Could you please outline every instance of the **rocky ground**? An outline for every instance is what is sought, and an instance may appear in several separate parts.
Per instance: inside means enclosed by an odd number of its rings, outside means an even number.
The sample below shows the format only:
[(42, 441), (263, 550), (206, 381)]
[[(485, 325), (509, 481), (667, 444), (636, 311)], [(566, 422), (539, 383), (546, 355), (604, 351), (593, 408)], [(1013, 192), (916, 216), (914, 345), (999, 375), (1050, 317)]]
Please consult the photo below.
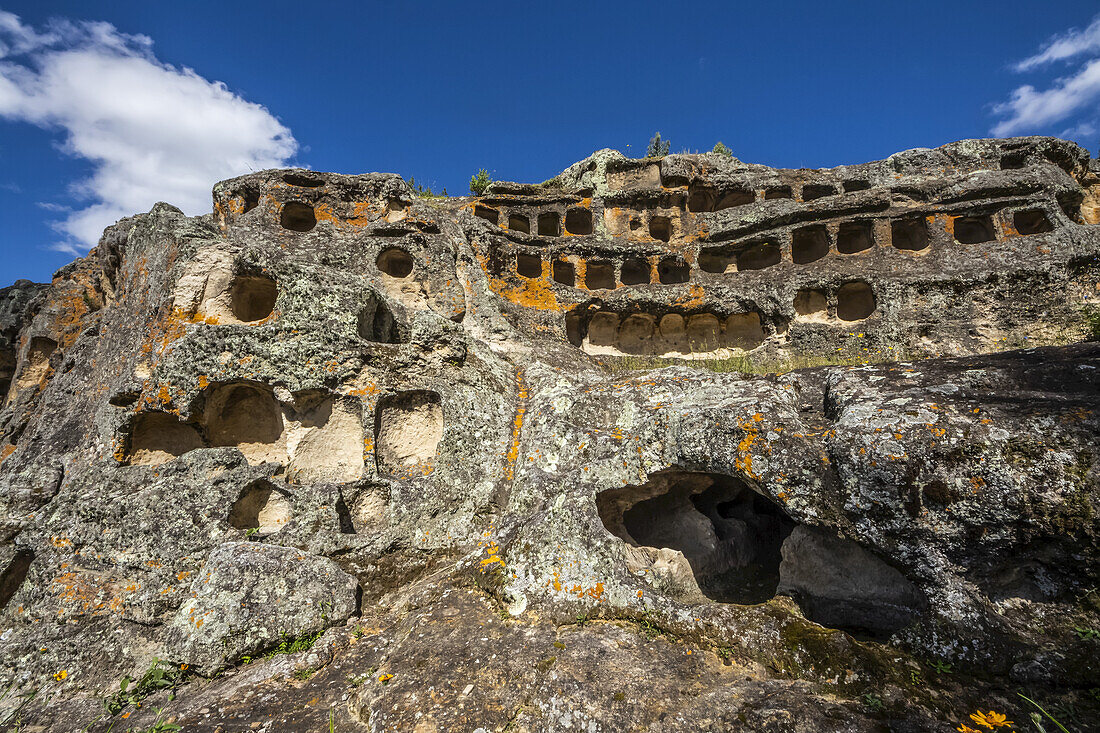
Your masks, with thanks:
[(1030, 696), (1072, 731), (1094, 730), (1100, 710), (1100, 589), (1097, 518), (1100, 342), (1095, 341), (1100, 242), (1099, 180), (1085, 150), (1048, 138), (964, 142), (828, 171), (780, 171), (713, 154), (634, 160), (603, 150), (540, 186), (496, 183), (480, 198), (421, 198), (398, 176), (269, 171), (217, 184), (212, 215), (190, 218), (165, 203), (107, 229), (98, 247), (39, 286), (23, 281), (0, 291), (0, 690), (0, 721), (13, 730), (378, 731), (949, 731), (991, 708), (1032, 731)]

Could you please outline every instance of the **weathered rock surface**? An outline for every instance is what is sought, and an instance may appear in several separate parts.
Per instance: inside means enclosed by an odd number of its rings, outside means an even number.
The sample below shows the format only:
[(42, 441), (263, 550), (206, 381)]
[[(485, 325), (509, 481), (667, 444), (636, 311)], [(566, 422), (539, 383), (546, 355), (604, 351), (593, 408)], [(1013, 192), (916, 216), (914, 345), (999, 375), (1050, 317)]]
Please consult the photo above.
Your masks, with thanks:
[[(1100, 179), (1086, 151), (1057, 139), (964, 141), (831, 170), (777, 170), (711, 154), (634, 160), (602, 150), (543, 185), (497, 183), (481, 198), (419, 199), (400, 177), (269, 170), (216, 185), (213, 215), (189, 218), (165, 203), (107, 229), (99, 246), (40, 287), (21, 283), (0, 293), (0, 685), (11, 690), (0, 706), (37, 731), (148, 729), (160, 714), (192, 730), (324, 730), (421, 731), (951, 730), (978, 706), (1027, 720), (1016, 691), (1046, 702), (1083, 730), (1100, 712), (1100, 569), (1098, 558), (1100, 343), (1087, 341), (1100, 283)], [(181, 678), (173, 700), (162, 690), (110, 717), (100, 701), (157, 663)], [(324, 631), (308, 650), (266, 657), (292, 638), (301, 646)]]
[(296, 638), (320, 632), (328, 625), (343, 622), (355, 611), (357, 582), (330, 560), (310, 555), (295, 549), (248, 542), (231, 542), (215, 548), (207, 558), (204, 569), (191, 584), (191, 597), (182, 604), (167, 628), (166, 655), (207, 674), (215, 672), (247, 655), (260, 653), (278, 643), (284, 637)]

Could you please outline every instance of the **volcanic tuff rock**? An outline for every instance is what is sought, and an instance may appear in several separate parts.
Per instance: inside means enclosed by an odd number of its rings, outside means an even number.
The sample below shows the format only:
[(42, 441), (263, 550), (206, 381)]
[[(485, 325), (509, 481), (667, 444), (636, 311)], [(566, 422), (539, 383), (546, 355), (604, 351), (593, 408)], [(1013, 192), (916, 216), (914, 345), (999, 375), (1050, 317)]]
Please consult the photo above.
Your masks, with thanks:
[[(36, 731), (148, 729), (160, 715), (193, 730), (357, 730), (446, 731), (951, 730), (978, 706), (1028, 719), (1015, 691), (1040, 699), (1082, 730), (1100, 713), (1100, 611), (1097, 518), (1100, 343), (1090, 342), (1100, 284), (1100, 172), (1084, 150), (1058, 139), (968, 140), (831, 170), (779, 170), (713, 154), (634, 160), (604, 149), (540, 185), (495, 182), (480, 198), (419, 198), (398, 175), (266, 171), (217, 184), (212, 215), (190, 218), (166, 203), (110, 227), (96, 249), (40, 287), (22, 281), (0, 292), (0, 657), (1, 711)], [(139, 680), (117, 696), (121, 677)]]

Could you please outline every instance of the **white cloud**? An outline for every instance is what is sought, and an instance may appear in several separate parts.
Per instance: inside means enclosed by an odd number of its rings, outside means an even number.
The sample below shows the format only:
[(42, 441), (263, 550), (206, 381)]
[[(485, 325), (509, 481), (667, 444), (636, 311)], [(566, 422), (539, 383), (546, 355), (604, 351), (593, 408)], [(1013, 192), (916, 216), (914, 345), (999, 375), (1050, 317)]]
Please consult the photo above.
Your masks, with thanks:
[(1014, 90), (1009, 101), (994, 106), (994, 114), (1008, 117), (993, 127), (993, 133), (999, 137), (1025, 132), (1039, 131), (1054, 123), (1064, 120), (1100, 98), (1100, 59), (1093, 59), (1086, 64), (1073, 75), (1056, 80), (1050, 88), (1040, 91), (1030, 85), (1021, 86)]
[(192, 70), (163, 64), (152, 55), (150, 38), (123, 34), (109, 24), (60, 21), (39, 32), (22, 24), (17, 16), (0, 10), (0, 116), (65, 132), (64, 151), (94, 163), (93, 175), (70, 186), (74, 194), (86, 203), (55, 226), (67, 238), (55, 248), (76, 253), (95, 245), (104, 227), (123, 217), (147, 210), (157, 201), (167, 201), (194, 215), (210, 211), (210, 189), (216, 181), (255, 170), (284, 165), (299, 148), (291, 133), (267, 109), (233, 94), (221, 82), (210, 82)]
[(1040, 52), (1017, 63), (1014, 67), (1016, 71), (1023, 72), (1056, 61), (1065, 60), (1080, 55), (1100, 50), (1100, 15), (1083, 30), (1071, 29), (1066, 33), (1053, 38), (1045, 44)]
[(1063, 136), (1080, 139), (1090, 137), (1100, 119), (1096, 103), (1100, 100), (1100, 15), (1084, 29), (1073, 29), (1051, 39), (1035, 54), (1013, 65), (1013, 69), (1019, 73), (1035, 71), (1054, 62), (1081, 58), (1078, 66), (1067, 75), (1050, 80), (1043, 90), (1032, 84), (1024, 84), (1013, 90), (1007, 101), (993, 105), (993, 113), (1002, 119), (994, 124), (991, 132), (997, 136), (1051, 132), (1054, 125), (1058, 124)]

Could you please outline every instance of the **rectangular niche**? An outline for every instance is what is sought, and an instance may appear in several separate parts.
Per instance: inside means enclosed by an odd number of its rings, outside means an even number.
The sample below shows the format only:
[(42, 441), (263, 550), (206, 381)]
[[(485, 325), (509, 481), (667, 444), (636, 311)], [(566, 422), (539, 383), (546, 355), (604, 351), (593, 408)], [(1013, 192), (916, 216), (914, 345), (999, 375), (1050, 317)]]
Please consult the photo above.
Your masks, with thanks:
[(375, 418), (375, 450), (376, 462), (379, 472), (389, 475), (402, 475), (419, 468), (427, 468), (433, 463), (443, 432), (444, 418), (440, 395), (432, 390), (411, 390), (389, 395), (379, 400)]

